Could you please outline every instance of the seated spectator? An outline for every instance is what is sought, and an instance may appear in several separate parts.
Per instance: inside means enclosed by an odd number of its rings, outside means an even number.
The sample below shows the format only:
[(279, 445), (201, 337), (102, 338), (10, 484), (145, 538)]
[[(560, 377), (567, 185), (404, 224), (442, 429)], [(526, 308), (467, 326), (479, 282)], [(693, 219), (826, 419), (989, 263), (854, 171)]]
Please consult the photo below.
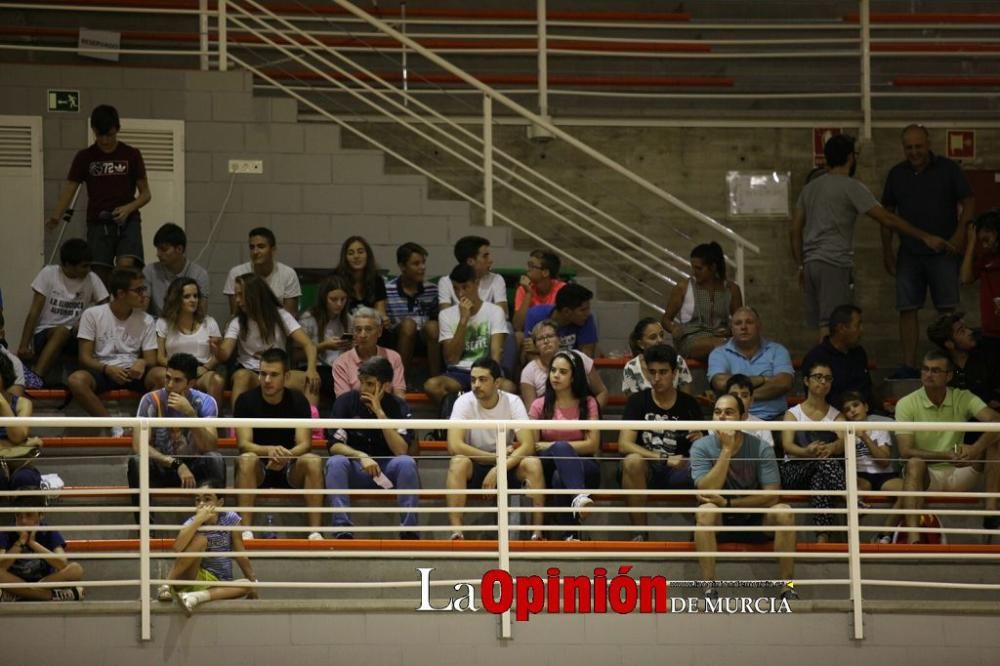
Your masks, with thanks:
[[(539, 321), (550, 318), (557, 323), (560, 342), (560, 348), (566, 350), (576, 349), (593, 358), (595, 356), (598, 339), (598, 332), (595, 318), (591, 311), (592, 292), (582, 285), (570, 282), (560, 289), (556, 296), (554, 305), (541, 305), (530, 308), (525, 321), (524, 334), (528, 335)], [(526, 342), (525, 351), (529, 354), (534, 351)]]
[[(594, 504), (587, 490), (600, 488), (600, 466), (595, 459), (600, 447), (600, 431), (596, 429), (582, 430), (566, 430), (544, 429), (536, 432), (535, 451), (542, 464), (546, 488), (577, 491), (575, 495), (553, 495), (552, 504), (566, 508), (567, 512), (554, 514), (555, 522), (565, 528), (562, 538), (568, 541), (579, 540), (574, 526), (589, 518), (589, 509)], [(590, 392), (581, 354), (559, 351), (551, 362), (543, 395), (531, 403), (528, 414), (532, 420), (600, 420), (600, 407)]]
[[(884, 430), (858, 430), (856, 436), (856, 455), (859, 491), (898, 491), (903, 489), (903, 481), (897, 474), (895, 465), (892, 461), (892, 439), (890, 433)], [(843, 394), (843, 413), (848, 421), (861, 422), (868, 420), (868, 404), (863, 393), (855, 391), (848, 391)], [(872, 543), (887, 544), (892, 543), (892, 534), (899, 518), (889, 513), (884, 520), (885, 532), (879, 533), (872, 539)], [(897, 498), (896, 508), (901, 508), (902, 498)]]
[[(722, 531), (718, 537), (709, 528), (721, 525), (729, 527), (771, 526), (790, 527), (796, 523), (789, 505), (780, 502), (780, 477), (772, 448), (754, 436), (737, 430), (719, 430), (694, 442), (691, 448), (691, 469), (700, 504), (697, 515), (697, 528), (695, 532), (695, 546), (698, 553), (717, 552), (717, 541), (765, 542), (769, 537), (765, 532)], [(778, 555), (779, 578), (790, 582), (794, 575), (794, 554), (796, 547), (796, 531), (780, 530), (773, 533), (775, 551)], [(713, 415), (714, 421), (740, 421), (746, 419), (748, 413), (740, 398), (727, 394), (716, 399)], [(715, 556), (699, 556), (701, 579), (716, 580)], [(734, 495), (717, 495), (714, 490), (767, 490), (774, 494)], [(727, 508), (761, 508), (765, 513), (726, 513)], [(798, 598), (794, 588), (786, 586), (781, 595), (781, 599), (790, 600)], [(706, 592), (706, 598), (718, 598), (718, 590), (710, 587)]]
[(979, 295), (982, 334), (987, 337), (994, 346), (1000, 346), (1000, 211), (994, 210), (979, 216), (968, 230), (965, 251), (960, 271), (962, 284), (971, 284), (981, 279)]
[(673, 287), (661, 320), (664, 327), (672, 336), (682, 357), (704, 361), (714, 349), (726, 343), (731, 334), (730, 319), (743, 304), (741, 291), (737, 284), (727, 280), (725, 259), (721, 246), (715, 242), (697, 245), (691, 253), (691, 277), (680, 281)]
[(289, 338), (306, 352), (306, 371), (291, 371), (288, 378), (290, 388), (312, 396), (310, 404), (317, 404), (320, 381), (316, 368), (317, 351), (315, 346), (294, 318), (280, 303), (265, 281), (252, 272), (236, 277), (234, 297), (237, 307), (237, 314), (229, 323), (217, 355), (220, 361), (227, 362), (235, 351), (237, 355), (237, 367), (232, 377), (232, 402), (234, 406), (243, 393), (257, 386), (262, 354), (272, 348), (283, 349)]
[[(306, 427), (266, 428), (239, 427), (237, 431), (237, 444), (240, 454), (236, 461), (236, 487), (242, 489), (267, 488), (312, 490), (323, 488), (322, 459), (311, 452), (310, 430)], [(302, 393), (287, 386), (290, 372), (288, 354), (281, 349), (272, 348), (260, 355), (259, 384), (239, 397), (235, 406), (233, 416), (239, 418), (307, 419), (311, 417), (310, 405)], [(322, 494), (306, 494), (304, 500), (307, 507), (307, 522), (312, 531), (308, 536), (308, 540), (321, 540), (321, 518)], [(248, 512), (244, 522), (243, 540), (253, 539), (252, 525), (254, 513)], [(255, 506), (256, 494), (239, 495), (239, 507), (251, 507)]]
[(24, 361), (30, 363), (35, 374), (43, 380), (64, 352), (77, 353), (76, 332), (83, 310), (93, 305), (108, 302), (108, 292), (100, 278), (91, 271), (92, 253), (84, 239), (74, 238), (64, 242), (60, 248), (60, 266), (50, 265), (43, 267), (32, 282), (33, 299), (23, 327), (18, 356)]
[[(970, 492), (976, 488), (985, 475), (985, 492), (1000, 493), (1000, 432), (983, 432), (972, 444), (963, 444), (963, 432), (947, 429), (939, 431), (896, 432), (901, 459), (905, 459), (904, 490), (910, 492)], [(921, 371), (922, 388), (901, 398), (896, 406), (896, 421), (901, 422), (932, 422), (951, 423), (975, 420), (982, 422), (999, 422), (1000, 415), (970, 391), (948, 386), (953, 379), (953, 369), (947, 354), (934, 350), (924, 356)], [(997, 497), (986, 497), (983, 508), (994, 513), (983, 518), (983, 529), (1000, 529), (1000, 516), (997, 512)], [(908, 543), (918, 543), (921, 535), (913, 530), (918, 527), (919, 513), (905, 515)], [(923, 509), (923, 497), (902, 497), (902, 508), (917, 511)]]
[[(448, 429), (448, 447), (451, 457), (447, 479), (447, 489), (454, 490), (481, 488), (487, 490), (496, 489), (498, 472), (496, 458), (497, 434), (495, 429), (469, 429), (456, 427)], [(480, 358), (473, 363), (471, 371), (471, 392), (463, 394), (456, 400), (451, 416), (451, 420), (528, 420), (528, 415), (518, 396), (500, 389), (501, 367), (492, 358)], [(522, 483), (530, 490), (544, 490), (543, 466), (535, 454), (533, 431), (526, 427), (518, 429), (510, 428), (507, 432), (507, 441), (499, 444), (507, 446), (507, 462), (505, 472), (509, 489), (518, 489)], [(464, 540), (461, 511), (449, 513), (449, 521), (452, 528), (451, 540)], [(540, 528), (543, 522), (543, 513), (537, 511), (532, 514), (532, 541), (544, 539)], [(462, 509), (466, 503), (466, 495), (448, 494), (447, 501), (449, 509)], [(531, 495), (531, 500), (535, 509), (544, 508), (544, 495)]]
[[(927, 328), (927, 338), (949, 357), (952, 372), (949, 386), (970, 391), (994, 409), (1000, 409), (1000, 347), (987, 344), (981, 344), (972, 330), (967, 327), (964, 318), (964, 313), (957, 312), (942, 315)], [(967, 433), (974, 438), (977, 433)]]
[(196, 283), (203, 298), (202, 307), (203, 312), (207, 310), (207, 301), (209, 293), (209, 275), (205, 268), (188, 260), (186, 256), (187, 237), (183, 229), (176, 224), (166, 223), (157, 230), (153, 239), (158, 261), (147, 264), (142, 271), (149, 289), (149, 313), (156, 317), (162, 315), (170, 286), (178, 278), (189, 278)]
[[(659, 490), (694, 489), (688, 457), (692, 442), (702, 437), (702, 433), (695, 431), (653, 428), (637, 432), (630, 429), (624, 429), (619, 433), (618, 447), (622, 456), (621, 481), (623, 489), (637, 491), (627, 497), (628, 505), (634, 509), (643, 507), (645, 503), (644, 491), (649, 487)], [(645, 421), (656, 425), (666, 421), (696, 421), (702, 419), (702, 413), (696, 399), (675, 389), (674, 377), (677, 371), (677, 351), (669, 345), (660, 344), (650, 346), (643, 353), (648, 371), (652, 379), (651, 387), (629, 396), (621, 419), (627, 421)], [(631, 524), (639, 530), (633, 541), (645, 541), (649, 538), (645, 530), (648, 519), (646, 512), (630, 513)]]
[[(69, 561), (64, 550), (66, 543), (59, 531), (47, 528), (41, 508), (45, 505), (42, 497), (34, 495), (17, 497), (13, 505), (17, 508), (14, 529), (10, 531), (0, 531), (0, 583), (6, 584), (37, 583), (67, 583), (67, 587), (10, 588), (0, 591), (0, 601), (77, 601), (84, 599), (84, 588), (72, 584), (82, 580), (83, 568), (79, 563)], [(22, 554), (55, 556), (44, 559), (36, 558), (18, 558)]]
[(427, 250), (415, 243), (405, 243), (398, 248), (396, 254), (400, 275), (386, 282), (387, 299), (386, 306), (388, 321), (387, 345), (393, 347), (399, 352), (404, 368), (411, 368), (418, 338), (426, 349), (429, 376), (439, 375), (442, 371), (438, 316), (439, 309), (437, 285), (425, 280)]
[[(491, 272), (493, 263), (488, 239), (476, 236), (467, 236), (459, 239), (454, 246), (454, 255), (458, 265), (467, 265), (471, 267), (479, 296), (483, 302), (496, 305), (502, 309), (506, 320), (508, 313), (506, 283), (501, 275)], [(454, 289), (450, 275), (441, 278), (438, 283), (439, 306), (443, 309), (458, 304), (461, 298)]]
[(758, 313), (751, 307), (739, 307), (733, 315), (733, 338), (710, 353), (707, 372), (712, 389), (719, 393), (723, 392), (730, 375), (743, 373), (753, 381), (755, 397), (752, 414), (764, 420), (775, 420), (784, 414), (786, 407), (786, 396), (793, 385), (794, 371), (788, 351), (783, 345), (761, 337), (762, 326)]
[[(753, 394), (754, 388), (753, 383), (750, 378), (742, 374), (734, 374), (727, 380), (724, 393), (734, 395), (740, 399), (748, 412), (748, 416), (746, 420), (763, 422), (763, 420), (749, 413), (753, 404)], [(745, 431), (746, 434), (756, 437), (766, 443), (773, 448), (774, 444), (773, 436), (771, 430), (755, 430), (753, 431)]]
[[(818, 431), (786, 430), (781, 433), (785, 458), (780, 467), (782, 489), (791, 490), (844, 490), (846, 486), (843, 467), (844, 445), (843, 434), (829, 431)], [(803, 381), (806, 391), (806, 400), (786, 411), (784, 421), (815, 422), (843, 421), (844, 417), (837, 409), (829, 405), (827, 399), (833, 379), (831, 367), (818, 362), (803, 367)], [(817, 543), (826, 543), (830, 536), (824, 529), (834, 524), (835, 519), (832, 514), (816, 513), (811, 516), (817, 528)], [(811, 495), (808, 500), (812, 509), (829, 509), (835, 501), (835, 497), (823, 495)]]
[[(633, 357), (623, 368), (622, 393), (629, 395), (650, 388), (652, 384), (645, 363), (643, 351), (651, 346), (665, 343), (666, 333), (659, 320), (652, 317), (645, 317), (638, 322), (629, 336), (629, 343)], [(684, 358), (679, 354), (677, 358), (677, 371), (674, 376), (675, 388), (690, 394), (693, 378)]]
[[(217, 430), (210, 420), (203, 427), (191, 428), (153, 427), (150, 434), (149, 465), (149, 486), (153, 488), (196, 488), (206, 481), (223, 488), (226, 480), (225, 464), (217, 448)], [(138, 418), (160, 418), (164, 417), (214, 419), (219, 416), (218, 405), (212, 396), (196, 388), (199, 363), (195, 357), (186, 353), (176, 353), (168, 359), (166, 371), (166, 387), (146, 393), (141, 399), (137, 411)], [(127, 475), (130, 488), (139, 488), (139, 438), (133, 438), (134, 455), (129, 458)], [(138, 505), (138, 495), (132, 495), (133, 504)]]
[(194, 608), (208, 601), (243, 598), (257, 598), (256, 589), (251, 587), (221, 586), (204, 586), (203, 582), (232, 582), (232, 560), (236, 561), (245, 577), (242, 581), (258, 581), (248, 557), (244, 554), (232, 558), (214, 556), (210, 553), (231, 552), (246, 553), (240, 531), (217, 529), (237, 526), (242, 522), (239, 513), (224, 510), (224, 497), (213, 492), (214, 485), (208, 483), (199, 484), (202, 492), (195, 496), (196, 514), (185, 521), (175, 540), (173, 547), (175, 553), (199, 554), (199, 556), (177, 558), (168, 576), (172, 580), (190, 580), (192, 585), (169, 588), (169, 592), (186, 615), (190, 617)]
[(354, 390), (360, 390), (361, 386), (359, 371), (362, 364), (370, 358), (377, 356), (387, 359), (393, 369), (392, 390), (398, 397), (405, 398), (406, 390), (404, 369), (399, 354), (393, 350), (382, 347), (377, 344), (382, 332), (383, 319), (378, 311), (365, 307), (358, 307), (352, 316), (353, 348), (341, 353), (332, 366), (335, 395), (338, 397)]
[[(140, 272), (129, 268), (118, 268), (112, 272), (109, 283), (112, 299), (110, 303), (84, 309), (78, 331), (80, 369), (70, 374), (67, 384), (74, 397), (88, 414), (95, 417), (106, 417), (110, 414), (98, 394), (113, 389), (125, 389), (140, 393), (162, 385), (163, 371), (155, 371), (157, 346), (154, 319), (145, 312), (145, 300), (148, 289)], [(120, 437), (125, 433), (121, 426), (113, 426), (111, 436)]]
[[(532, 331), (532, 340), (538, 356), (523, 367), (520, 380), (520, 394), (525, 405), (530, 406), (539, 397), (544, 397), (552, 360), (559, 351), (559, 339), (557, 333), (557, 325), (553, 320), (547, 319), (537, 323)], [(608, 391), (592, 359), (578, 350), (573, 350), (573, 354), (577, 356), (582, 362), (590, 393), (602, 410), (607, 405)]]
[[(460, 303), (446, 308), (439, 313), (441, 353), (447, 367), (445, 374), (427, 379), (424, 389), (435, 402), (441, 402), (447, 394), (471, 390), (471, 370), (477, 360), (490, 359), (502, 364), (504, 343), (507, 333), (507, 326), (503, 311), (496, 305), (481, 300), (474, 271), (470, 265), (460, 263), (450, 273), (449, 280)], [(499, 382), (502, 390), (514, 392), (513, 382), (502, 377)]]
[(335, 362), (340, 355), (350, 349), (354, 344), (351, 332), (351, 322), (347, 306), (348, 300), (349, 284), (340, 276), (329, 276), (319, 283), (317, 297), (317, 302), (300, 316), (299, 323), (311, 341), (316, 345), (318, 352), (318, 365), (317, 370), (321, 381), (320, 396), (335, 396), (332, 368)]
[[(339, 428), (328, 431), (330, 457), (325, 464), (325, 480), (327, 490), (375, 489), (379, 487), (404, 491), (419, 490), (420, 484), (416, 462), (407, 453), (413, 439), (412, 431), (402, 428), (365, 429), (361, 428)], [(363, 362), (359, 369), (360, 390), (352, 390), (338, 396), (333, 406), (330, 419), (410, 419), (410, 409), (404, 400), (392, 393), (394, 371), (389, 361), (380, 356), (372, 356)], [(328, 505), (341, 510), (333, 514), (332, 523), (336, 539), (353, 538), (351, 516), (344, 510), (351, 506), (350, 498), (347, 494), (328, 495)], [(401, 512), (401, 539), (419, 539), (418, 532), (410, 530), (418, 524), (418, 517), (412, 510), (418, 503), (418, 495), (402, 492), (397, 496)]]
[(540, 305), (554, 305), (556, 294), (566, 283), (558, 278), (561, 266), (560, 258), (556, 254), (539, 249), (530, 254), (527, 264), (528, 272), (520, 277), (518, 286), (515, 292), (515, 309), (512, 320), (514, 330), (520, 334), (523, 330), (529, 308)]
[(360, 307), (368, 307), (377, 310), (384, 319), (386, 315), (386, 291), (385, 284), (379, 272), (370, 244), (362, 236), (350, 236), (343, 242), (340, 253), (340, 260), (333, 273), (346, 281), (349, 286), (347, 307), (350, 314)]
[[(13, 379), (11, 383), (6, 386), (5, 390), (14, 395), (21, 396), (25, 396), (25, 390), (28, 386), (29, 382), (24, 363), (6, 347), (0, 345), (0, 356), (6, 359), (11, 364), (13, 375)], [(0, 327), (2, 327), (4, 322), (3, 315), (0, 313)]]
[(249, 252), (251, 261), (234, 266), (229, 272), (222, 292), (229, 297), (230, 313), (235, 317), (238, 313), (238, 304), (236, 294), (237, 278), (251, 272), (264, 281), (287, 312), (295, 317), (298, 311), (298, 301), (301, 295), (301, 287), (297, 274), (293, 268), (275, 260), (276, 240), (274, 233), (270, 229), (263, 227), (256, 227), (249, 232)]
[(866, 397), (866, 404), (873, 405), (872, 382), (868, 366), (867, 354), (861, 344), (863, 325), (861, 308), (853, 305), (845, 304), (836, 307), (828, 317), (829, 335), (825, 336), (820, 344), (809, 351), (803, 359), (802, 368), (817, 363), (823, 363), (832, 370), (833, 381), (828, 398), (830, 404), (839, 409), (843, 405), (842, 395), (848, 391), (859, 392)]
[[(12, 460), (8, 462), (3, 451), (16, 447), (28, 446), (38, 449), (42, 444), (40, 438), (31, 437), (27, 426), (0, 426), (0, 491), (15, 490), (38, 487), (38, 473), (28, 461)], [(0, 418), (9, 417), (31, 417), (33, 408), (31, 400), (10, 390), (16, 378), (13, 365), (7, 356), (0, 355)]]
[(207, 315), (206, 297), (197, 281), (189, 277), (179, 277), (172, 283), (167, 291), (161, 310), (161, 316), (156, 322), (157, 345), (157, 364), (162, 367), (168, 367), (168, 360), (177, 353), (189, 354), (197, 360), (195, 388), (210, 394), (217, 404), (222, 404), (225, 382), (216, 369), (219, 363), (216, 353), (222, 338), (218, 323), (211, 315)]

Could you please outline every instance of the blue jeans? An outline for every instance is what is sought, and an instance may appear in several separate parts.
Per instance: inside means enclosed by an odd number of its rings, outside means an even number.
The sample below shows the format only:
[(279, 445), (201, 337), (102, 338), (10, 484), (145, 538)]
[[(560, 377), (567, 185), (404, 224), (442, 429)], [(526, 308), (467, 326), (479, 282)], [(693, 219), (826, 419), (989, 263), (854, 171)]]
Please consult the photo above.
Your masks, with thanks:
[[(536, 453), (543, 465), (546, 487), (553, 489), (577, 490), (582, 494), (588, 489), (598, 488), (600, 483), (600, 465), (593, 457), (581, 457), (567, 441), (558, 441), (552, 443), (545, 451)], [(547, 496), (547, 501), (551, 501), (554, 505), (569, 507), (573, 498), (572, 494)], [(573, 524), (572, 514), (568, 512), (561, 512), (554, 514), (555, 523), (562, 525)]]
[[(371, 476), (364, 471), (359, 460), (351, 459), (341, 455), (335, 455), (328, 459), (325, 468), (325, 485), (327, 490), (373, 489), (380, 488), (374, 482)], [(420, 486), (416, 463), (408, 454), (389, 458), (375, 458), (382, 470), (398, 490), (417, 490)], [(414, 494), (398, 494), (398, 503), (402, 510), (400, 526), (409, 527), (417, 525), (417, 515), (408, 510), (416, 506), (419, 498)], [(328, 505), (335, 508), (350, 508), (350, 497), (346, 495), (332, 495), (327, 498)], [(347, 512), (338, 512), (333, 514), (332, 525), (336, 528), (349, 527), (353, 525)]]

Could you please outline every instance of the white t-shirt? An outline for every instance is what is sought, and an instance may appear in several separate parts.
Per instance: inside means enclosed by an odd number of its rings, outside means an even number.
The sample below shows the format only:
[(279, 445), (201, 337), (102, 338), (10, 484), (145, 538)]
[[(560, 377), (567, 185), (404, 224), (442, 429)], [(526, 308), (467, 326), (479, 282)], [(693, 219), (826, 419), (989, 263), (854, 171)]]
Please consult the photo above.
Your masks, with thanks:
[(207, 363), (211, 357), (210, 338), (221, 338), (220, 329), (215, 319), (207, 315), (196, 331), (190, 334), (184, 334), (169, 325), (165, 319), (159, 318), (156, 322), (156, 333), (158, 337), (164, 339), (167, 358), (177, 353), (186, 353), (192, 355), (202, 364)]
[[(264, 278), (267, 284), (278, 298), (283, 301), (287, 298), (299, 298), (302, 292), (298, 277), (294, 269), (280, 262), (275, 262), (274, 268), (270, 274)], [(229, 272), (223, 290), (224, 295), (231, 295), (235, 293), (235, 279), (241, 275), (253, 272), (252, 264), (248, 262), (233, 267)]]
[(114, 314), (109, 303), (85, 309), (80, 319), (78, 339), (94, 341), (94, 357), (102, 363), (117, 367), (130, 367), (139, 357), (143, 351), (157, 350), (157, 344), (154, 319), (146, 313), (135, 308), (127, 319), (121, 321)]
[[(500, 307), (491, 303), (483, 302), (480, 307), (479, 311), (468, 320), (465, 331), (465, 342), (461, 358), (458, 363), (451, 366), (468, 370), (476, 360), (490, 356), (490, 342), (492, 334), (507, 334), (506, 320)], [(460, 310), (458, 304), (445, 309), (439, 313), (439, 341), (443, 342), (453, 338), (460, 319)]]
[[(856, 450), (857, 470), (860, 472), (876, 474), (889, 473), (894, 471), (893, 464), (883, 467), (878, 465), (869, 451), (868, 447), (860, 437), (856, 435)], [(879, 448), (886, 447), (891, 447), (891, 435), (886, 431), (876, 431), (868, 431), (868, 435)]]
[[(497, 404), (491, 409), (486, 409), (481, 405), (472, 392), (463, 393), (455, 402), (450, 418), (452, 420), (528, 420), (528, 415), (520, 398), (510, 393), (500, 390), (498, 394), (499, 398)], [(496, 449), (496, 428), (476, 429), (466, 429), (465, 440), (469, 445), (486, 452), (494, 453)], [(515, 431), (510, 427), (507, 431), (507, 444), (511, 445), (515, 438)]]
[[(300, 314), (300, 324), (302, 329), (310, 338), (317, 345), (327, 339), (334, 338), (340, 338), (347, 332), (339, 319), (331, 319), (327, 322), (322, 337), (319, 336), (318, 327), (318, 323), (311, 311), (308, 310)], [(341, 352), (335, 349), (329, 349), (322, 352), (319, 361), (322, 365), (332, 366), (336, 359), (340, 356)]]
[(84, 278), (74, 279), (67, 277), (58, 265), (50, 265), (44, 267), (37, 275), (31, 285), (32, 289), (46, 298), (34, 333), (58, 326), (73, 327), (79, 323), (83, 310), (108, 298), (108, 291), (95, 273), (91, 272)]
[[(768, 444), (773, 450), (774, 446), (773, 434), (771, 430), (756, 430), (754, 431), (743, 431), (745, 434), (753, 436)], [(746, 420), (763, 422), (764, 420), (751, 414)]]
[(259, 355), (271, 348), (285, 348), (287, 339), (292, 333), (301, 328), (298, 322), (285, 309), (279, 309), (280, 316), (287, 330), (287, 334), (277, 325), (271, 342), (267, 343), (262, 338), (257, 324), (251, 320), (248, 325), (250, 329), (244, 339), (240, 337), (241, 328), (238, 316), (234, 318), (229, 322), (224, 338), (237, 340), (237, 362), (242, 367), (255, 372), (260, 369)]
[[(507, 296), (506, 283), (501, 275), (490, 272), (481, 278), (478, 285), (479, 296), (484, 303), (498, 304), (507, 302)], [(458, 303), (450, 277), (445, 275), (438, 281), (438, 298), (440, 307), (444, 308)]]
[[(537, 396), (544, 396), (548, 370), (543, 367), (539, 359), (534, 359), (523, 368), (519, 383), (533, 385)], [(588, 356), (578, 350), (571, 350), (581, 358), (583, 363), (586, 375), (589, 375), (594, 366), (593, 360)]]

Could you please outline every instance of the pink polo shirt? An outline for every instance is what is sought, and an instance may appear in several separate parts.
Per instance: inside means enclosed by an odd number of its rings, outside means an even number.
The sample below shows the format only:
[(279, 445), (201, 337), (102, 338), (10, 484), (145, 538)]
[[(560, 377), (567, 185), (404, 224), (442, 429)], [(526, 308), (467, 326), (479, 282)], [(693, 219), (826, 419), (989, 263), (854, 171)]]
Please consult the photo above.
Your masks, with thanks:
[[(332, 373), (334, 381), (334, 391), (336, 396), (342, 395), (352, 390), (356, 390), (360, 388), (358, 373), (359, 368), (362, 362), (357, 353), (356, 348), (352, 348), (339, 356), (335, 361), (332, 367)], [(393, 369), (393, 389), (400, 396), (404, 396), (406, 388), (404, 368), (399, 354), (393, 350), (377, 346), (376, 353), (389, 361)]]

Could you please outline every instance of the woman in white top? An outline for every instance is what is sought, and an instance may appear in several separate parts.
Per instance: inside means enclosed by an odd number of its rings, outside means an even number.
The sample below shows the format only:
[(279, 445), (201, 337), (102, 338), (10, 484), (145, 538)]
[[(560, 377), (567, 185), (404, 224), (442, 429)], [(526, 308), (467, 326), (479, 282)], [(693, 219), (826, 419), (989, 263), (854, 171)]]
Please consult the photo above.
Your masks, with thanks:
[(215, 352), (221, 340), (221, 332), (215, 319), (206, 314), (198, 283), (190, 277), (179, 277), (172, 281), (165, 296), (162, 316), (155, 322), (158, 346), (157, 361), (159, 366), (166, 367), (170, 357), (177, 353), (188, 353), (199, 361), (197, 388), (213, 396), (218, 404), (222, 404), (225, 380), (214, 370), (219, 362)]
[[(652, 317), (647, 317), (642, 319), (637, 323), (629, 337), (629, 344), (634, 357), (623, 367), (622, 391), (626, 396), (652, 387), (643, 355), (644, 350), (654, 345), (663, 344), (666, 339), (666, 331), (658, 320)], [(677, 369), (674, 375), (674, 387), (690, 395), (693, 381), (691, 373), (682, 355), (678, 354), (677, 359)]]
[[(598, 452), (600, 444), (600, 431), (596, 429), (576, 430), (543, 429), (537, 432), (536, 454), (542, 462), (546, 487), (552, 489), (576, 490), (576, 495), (558, 495), (550, 497), (553, 504), (567, 508), (567, 512), (555, 514), (555, 522), (568, 530), (561, 535), (564, 540), (578, 540), (574, 526), (587, 517), (593, 501), (586, 490), (600, 486), (600, 467), (594, 457)], [(543, 396), (533, 401), (529, 410), (529, 417), (534, 420), (600, 420), (600, 409), (589, 388), (581, 355), (567, 351), (559, 351), (551, 361)]]
[(302, 328), (317, 347), (318, 353), (318, 370), (321, 380), (320, 394), (334, 397), (332, 366), (341, 353), (350, 349), (353, 345), (353, 339), (350, 333), (350, 322), (348, 307), (350, 284), (342, 277), (334, 275), (326, 278), (319, 285), (316, 304), (300, 315), (300, 323)]
[[(551, 362), (561, 347), (557, 331), (558, 325), (552, 319), (544, 319), (535, 325), (531, 333), (538, 356), (524, 366), (520, 380), (520, 395), (527, 409), (537, 398), (544, 395)], [(602, 410), (607, 406), (608, 391), (595, 367), (592, 359), (581, 352), (574, 350), (582, 362), (590, 392)]]
[[(844, 452), (844, 439), (842, 434), (829, 431), (783, 431), (782, 436), (785, 458), (779, 467), (782, 488), (786, 490), (845, 490), (845, 476), (842, 464)], [(784, 421), (817, 422), (844, 421), (844, 416), (827, 402), (833, 379), (831, 367), (818, 362), (803, 368), (803, 380), (807, 394), (806, 400), (787, 411), (784, 417)], [(817, 543), (826, 543), (830, 536), (823, 529), (835, 523), (833, 514), (812, 514), (813, 522), (817, 527)], [(832, 507), (835, 497), (812, 494), (809, 501), (811, 508), (828, 509)]]
[(218, 360), (227, 362), (235, 351), (237, 355), (237, 368), (232, 377), (232, 407), (242, 393), (257, 387), (259, 383), (260, 355), (270, 348), (285, 348), (289, 338), (306, 351), (306, 371), (291, 370), (286, 387), (302, 391), (313, 401), (320, 388), (320, 379), (316, 369), (317, 349), (295, 319), (283, 308), (281, 303), (264, 280), (255, 274), (248, 273), (237, 277), (235, 281), (234, 298), (237, 308), (237, 315), (229, 324), (217, 354)]

